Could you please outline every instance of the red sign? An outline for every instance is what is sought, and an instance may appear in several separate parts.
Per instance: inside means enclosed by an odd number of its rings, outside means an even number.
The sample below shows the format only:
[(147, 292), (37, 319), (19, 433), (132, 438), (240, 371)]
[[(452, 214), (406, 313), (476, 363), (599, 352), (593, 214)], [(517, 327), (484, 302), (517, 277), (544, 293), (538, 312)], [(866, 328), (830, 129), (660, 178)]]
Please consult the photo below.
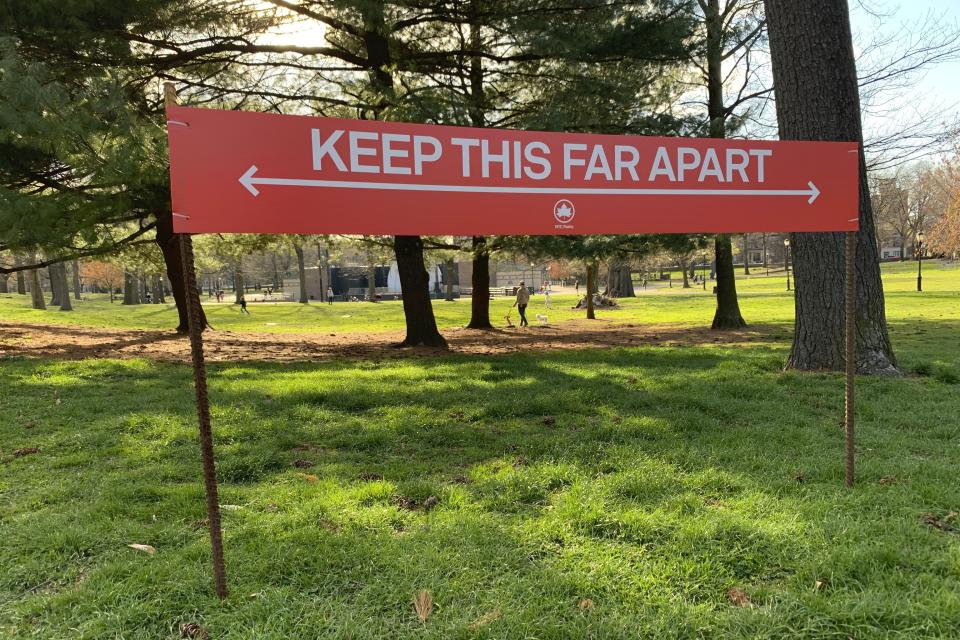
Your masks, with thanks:
[(382, 235), (500, 235), (816, 231), (848, 231), (858, 229), (858, 144), (829, 142), (786, 142), (616, 136), (469, 128), (172, 107), (168, 111), (171, 183), (176, 232), (327, 233)]

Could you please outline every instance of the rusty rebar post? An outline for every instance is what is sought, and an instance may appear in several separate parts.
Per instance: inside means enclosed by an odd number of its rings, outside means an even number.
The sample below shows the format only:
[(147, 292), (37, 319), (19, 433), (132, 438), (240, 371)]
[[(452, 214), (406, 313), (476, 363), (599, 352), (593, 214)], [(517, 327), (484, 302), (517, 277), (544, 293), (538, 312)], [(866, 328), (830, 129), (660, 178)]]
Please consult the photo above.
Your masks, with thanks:
[(845, 455), (845, 467), (846, 485), (851, 488), (854, 484), (855, 443), (854, 430), (855, 399), (854, 395), (855, 383), (855, 338), (856, 282), (855, 263), (857, 232), (846, 232), (845, 303)]
[[(208, 525), (211, 545), (215, 592), (220, 599), (227, 598), (227, 589), (220, 514), (206, 373), (202, 336), (203, 326), (201, 303), (197, 286), (192, 240), (191, 235), (180, 233), (178, 237), (183, 275), (184, 297), (187, 311), (192, 360), (204, 482), (207, 506)], [(164, 83), (165, 102), (168, 107), (177, 104), (176, 91), (171, 83)]]

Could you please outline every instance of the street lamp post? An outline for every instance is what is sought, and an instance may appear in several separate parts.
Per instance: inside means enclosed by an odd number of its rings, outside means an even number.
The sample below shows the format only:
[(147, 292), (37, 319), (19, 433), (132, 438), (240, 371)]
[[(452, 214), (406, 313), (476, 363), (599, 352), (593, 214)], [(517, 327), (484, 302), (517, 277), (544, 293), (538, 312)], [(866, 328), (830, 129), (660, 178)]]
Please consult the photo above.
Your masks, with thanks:
[(917, 233), (915, 238), (916, 248), (916, 256), (918, 265), (917, 286), (917, 291), (922, 293), (922, 265), (923, 247), (925, 239), (924, 233), (922, 231)]
[(785, 266), (787, 281), (786, 286), (786, 290), (789, 291), (791, 290), (790, 272), (789, 258), (789, 254), (790, 242), (789, 238), (785, 238), (783, 242), (785, 249)]

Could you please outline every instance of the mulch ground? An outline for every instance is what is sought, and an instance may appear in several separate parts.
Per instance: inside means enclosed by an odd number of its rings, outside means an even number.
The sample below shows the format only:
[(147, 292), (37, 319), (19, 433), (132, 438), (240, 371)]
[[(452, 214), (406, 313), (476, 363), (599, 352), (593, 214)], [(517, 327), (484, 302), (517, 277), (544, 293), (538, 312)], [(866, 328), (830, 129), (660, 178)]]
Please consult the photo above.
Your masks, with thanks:
[[(702, 328), (687, 328), (668, 325), (640, 325), (618, 324), (602, 320), (576, 320), (556, 325), (486, 331), (463, 329), (442, 331), (449, 344), (449, 350), (423, 347), (395, 347), (404, 337), (401, 332), (296, 334), (208, 331), (203, 334), (207, 361), (310, 361), (328, 359), (375, 359), (456, 355), (503, 355), (513, 353), (615, 347), (657, 346), (665, 347), (712, 344), (742, 344), (769, 341), (774, 328), (764, 327), (720, 332)], [(189, 338), (170, 331), (96, 328), (0, 322), (0, 356), (69, 360), (92, 358), (143, 358), (171, 362), (190, 362)]]

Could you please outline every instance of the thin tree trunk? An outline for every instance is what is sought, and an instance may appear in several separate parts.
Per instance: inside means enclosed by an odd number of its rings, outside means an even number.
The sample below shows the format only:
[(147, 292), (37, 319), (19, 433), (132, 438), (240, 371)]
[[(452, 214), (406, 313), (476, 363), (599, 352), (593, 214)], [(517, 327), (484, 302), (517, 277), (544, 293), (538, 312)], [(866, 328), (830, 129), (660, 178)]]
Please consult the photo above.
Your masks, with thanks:
[(454, 301), (454, 293), (453, 274), (455, 266), (455, 262), (453, 258), (447, 258), (445, 265), (446, 293), (446, 301)]
[[(17, 282), (16, 287), (18, 295), (25, 295), (27, 292), (27, 280), (23, 271), (17, 271), (16, 274)], [(14, 256), (14, 262), (15, 266), (24, 266), (20, 255), (15, 253)]]
[[(765, 0), (780, 138), (786, 140), (863, 141), (858, 85), (847, 2), (842, 0)], [(843, 370), (845, 363), (844, 334), (845, 239), (843, 233), (794, 234), (791, 244), (796, 303), (794, 340), (787, 367), (805, 370)], [(874, 242), (874, 221), (863, 153), (861, 146), (860, 167), (859, 229), (856, 246), (856, 369), (863, 374), (897, 374), (895, 360), (888, 334), (877, 248)]]
[(80, 273), (80, 266), (79, 261), (75, 259), (71, 262), (74, 294), (74, 298), (79, 301), (81, 298), (82, 289)]
[(302, 245), (295, 243), (293, 245), (297, 261), (299, 281), (299, 303), (304, 304), (309, 304), (309, 298), (307, 289), (304, 251)]
[(329, 284), (328, 252), (324, 249), (319, 242), (316, 244), (317, 254), (317, 265), (319, 273), (320, 285), (320, 302), (327, 302), (327, 288)]
[(410, 346), (429, 346), (447, 348), (447, 342), (438, 331), (431, 303), (429, 291), (429, 277), (424, 266), (423, 243), (420, 236), (394, 236), (394, 246), (401, 284), (403, 305), (406, 324), (406, 336), (402, 344)]
[(45, 310), (46, 306), (41, 285), (39, 271), (36, 269), (29, 270), (30, 284), (30, 289), (32, 300), (32, 309)]
[[(167, 273), (178, 314), (178, 325), (176, 329), (177, 333), (187, 333), (189, 329), (189, 321), (186, 302), (186, 296), (179, 238), (173, 232), (172, 215), (168, 214), (158, 216), (155, 241), (162, 253)], [(201, 304), (199, 292), (191, 292), (195, 297), (194, 301), (200, 315), (201, 329), (205, 329), (208, 325), (206, 317)]]
[(742, 253), (744, 265), (744, 275), (750, 275), (748, 239), (748, 234), (743, 234), (742, 239)]
[(376, 266), (374, 257), (370, 256), (368, 268), (368, 300), (372, 302), (374, 301), (376, 293)]
[(682, 275), (682, 288), (686, 289), (691, 287), (689, 279), (689, 269), (685, 261), (679, 261), (680, 268)]
[(596, 287), (597, 262), (586, 264), (586, 298), (587, 302), (586, 307), (587, 310), (586, 319), (596, 319), (594, 305), (594, 292)]
[(5, 294), (9, 293), (8, 282), (9, 278), (7, 274), (0, 274), (0, 293)]
[[(720, 0), (707, 0), (704, 10), (706, 24), (707, 42), (708, 114), (710, 120), (710, 138), (725, 138), (727, 111), (724, 105), (723, 80), (723, 58), (724, 28)], [(717, 291), (716, 299), (717, 305), (712, 325), (712, 329), (729, 329), (745, 327), (746, 323), (741, 314), (736, 290), (731, 239), (726, 235), (717, 235), (715, 239), (715, 272)]]
[(489, 255), (486, 238), (476, 235), (472, 240), (472, 250), (473, 254), (471, 284), (472, 288), (471, 305), (471, 318), (467, 328), (478, 329), (493, 329), (489, 316), (490, 296), (490, 284)]

